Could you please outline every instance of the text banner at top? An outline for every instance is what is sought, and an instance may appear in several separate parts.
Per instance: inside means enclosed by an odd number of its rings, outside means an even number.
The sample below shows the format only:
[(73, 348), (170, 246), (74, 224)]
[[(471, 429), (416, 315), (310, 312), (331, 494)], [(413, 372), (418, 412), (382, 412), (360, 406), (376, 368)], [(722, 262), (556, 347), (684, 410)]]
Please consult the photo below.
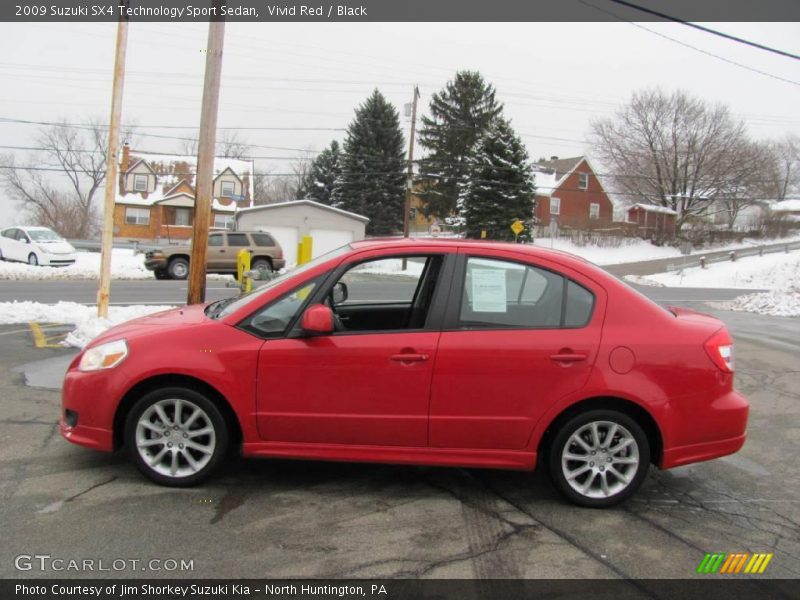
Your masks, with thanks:
[(263, 0), (50, 0), (39, 2), (28, 0), (3, 0), (0, 4), (0, 22), (107, 22), (125, 19), (131, 22), (200, 22), (218, 20), (238, 22), (576, 22), (664, 21), (665, 17), (694, 22), (743, 22), (800, 21), (800, 2), (794, 0), (637, 0), (621, 4), (613, 0), (352, 0), (287, 2)]

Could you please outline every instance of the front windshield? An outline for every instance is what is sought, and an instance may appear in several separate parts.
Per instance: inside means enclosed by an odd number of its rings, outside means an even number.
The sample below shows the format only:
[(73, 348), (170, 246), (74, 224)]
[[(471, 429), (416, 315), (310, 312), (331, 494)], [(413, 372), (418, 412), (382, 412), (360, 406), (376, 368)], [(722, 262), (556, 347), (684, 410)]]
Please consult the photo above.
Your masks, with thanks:
[(351, 250), (350, 245), (345, 245), (320, 256), (307, 263), (304, 264), (273, 279), (257, 289), (251, 292), (235, 298), (220, 301), (209, 306), (208, 316), (215, 319), (220, 319), (235, 312), (244, 306), (258, 299), (261, 295), (290, 278), (300, 275), (314, 268), (320, 264), (342, 255)]
[(39, 230), (27, 230), (27, 234), (33, 241), (37, 242), (58, 241), (63, 240), (60, 236), (53, 231), (48, 229), (43, 229)]

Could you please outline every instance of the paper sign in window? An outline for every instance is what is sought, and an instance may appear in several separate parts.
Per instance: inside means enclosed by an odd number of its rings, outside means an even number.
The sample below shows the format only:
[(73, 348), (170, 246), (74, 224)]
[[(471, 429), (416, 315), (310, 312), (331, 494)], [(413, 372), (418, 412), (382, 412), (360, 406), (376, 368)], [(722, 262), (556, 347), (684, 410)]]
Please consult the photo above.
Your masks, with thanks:
[(506, 275), (503, 269), (481, 269), (475, 268), (471, 270), (473, 311), (480, 312), (505, 313), (507, 309)]

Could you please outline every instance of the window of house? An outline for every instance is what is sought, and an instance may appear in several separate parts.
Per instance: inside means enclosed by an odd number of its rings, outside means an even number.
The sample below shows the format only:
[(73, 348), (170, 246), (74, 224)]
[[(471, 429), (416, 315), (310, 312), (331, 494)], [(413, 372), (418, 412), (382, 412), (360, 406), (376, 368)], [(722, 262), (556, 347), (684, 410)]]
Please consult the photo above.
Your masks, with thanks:
[(235, 186), (234, 182), (228, 181), (221, 181), (221, 196), (226, 198), (230, 198), (234, 196), (235, 192)]
[(589, 206), (589, 218), (592, 219), (599, 219), (599, 203), (590, 203)]
[(458, 321), (458, 326), (465, 329), (484, 328), (570, 328), (586, 326), (591, 315), (595, 298), (588, 290), (557, 273), (544, 269), (509, 261), (474, 257), (470, 257), (467, 262)]
[(150, 209), (146, 208), (126, 207), (125, 212), (125, 220), (126, 224), (137, 225), (149, 225), (150, 219)]
[(227, 235), (228, 241), (228, 245), (234, 247), (248, 247), (250, 244), (247, 235), (243, 233), (232, 233)]
[(233, 215), (221, 214), (214, 214), (214, 222), (213, 226), (217, 228), (224, 228), (230, 230), (234, 228), (235, 221)]
[(148, 176), (143, 174), (134, 174), (134, 191), (139, 192), (146, 192), (148, 189)]
[(175, 210), (175, 225), (180, 226), (187, 226), (191, 225), (191, 210), (187, 208), (179, 208)]
[(550, 215), (556, 215), (560, 214), (560, 198), (554, 197), (550, 197)]
[(585, 190), (588, 188), (589, 176), (587, 173), (579, 173), (578, 176), (578, 185), (580, 189)]

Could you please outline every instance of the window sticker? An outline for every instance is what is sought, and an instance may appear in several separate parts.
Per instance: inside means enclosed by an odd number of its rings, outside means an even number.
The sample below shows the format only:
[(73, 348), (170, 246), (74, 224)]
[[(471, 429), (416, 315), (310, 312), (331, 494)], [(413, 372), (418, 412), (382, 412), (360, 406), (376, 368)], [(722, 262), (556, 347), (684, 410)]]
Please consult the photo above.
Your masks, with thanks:
[(506, 313), (507, 307), (506, 272), (501, 269), (490, 269), (475, 268), (471, 269), (473, 312)]

